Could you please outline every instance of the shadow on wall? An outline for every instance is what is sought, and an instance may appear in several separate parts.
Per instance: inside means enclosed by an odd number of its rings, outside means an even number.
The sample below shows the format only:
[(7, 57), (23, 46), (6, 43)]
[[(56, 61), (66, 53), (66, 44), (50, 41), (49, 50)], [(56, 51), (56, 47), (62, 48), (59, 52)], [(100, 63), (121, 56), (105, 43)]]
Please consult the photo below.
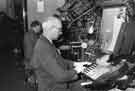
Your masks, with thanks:
[(3, 12), (0, 12), (0, 29), (1, 29), (0, 33), (1, 31), (0, 36), (0, 49), (4, 49), (2, 50), (8, 49), (17, 48), (21, 46), (21, 44), (23, 36), (23, 29), (22, 31), (21, 26), (18, 22), (18, 21), (13, 19), (8, 16)]
[(43, 1), (44, 4), (42, 5), (44, 5), (43, 8), (44, 8), (43, 11), (44, 12), (39, 12), (38, 9), (38, 4), (41, 5), (37, 2), (39, 1), (41, 0), (39, 0), (27, 0), (27, 6), (28, 20), (28, 25), (30, 25), (31, 21), (36, 20), (40, 20), (38, 21), (42, 22), (46, 19), (45, 18), (54, 14), (59, 13), (55, 10), (59, 7), (59, 0), (42, 0), (40, 1)]

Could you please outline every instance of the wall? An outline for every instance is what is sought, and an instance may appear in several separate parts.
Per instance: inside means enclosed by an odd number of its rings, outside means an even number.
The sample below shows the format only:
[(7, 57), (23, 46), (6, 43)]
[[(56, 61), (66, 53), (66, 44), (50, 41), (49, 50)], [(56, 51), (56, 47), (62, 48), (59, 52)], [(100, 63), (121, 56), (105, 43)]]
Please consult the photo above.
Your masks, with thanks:
[(58, 0), (44, 0), (44, 12), (40, 13), (42, 12), (38, 13), (40, 12), (37, 12), (37, 1), (39, 0), (27, 0), (27, 9), (28, 21), (28, 25), (30, 25), (31, 21), (36, 20), (38, 20), (42, 22), (46, 19), (45, 18), (54, 14), (57, 13), (56, 8), (58, 8), (59, 7), (58, 2)]
[(0, 11), (2, 11), (6, 13), (9, 17), (14, 18), (14, 5), (13, 0), (0, 0)]
[(7, 0), (0, 0), (0, 11), (2, 11), (7, 12), (6, 7), (7, 9)]

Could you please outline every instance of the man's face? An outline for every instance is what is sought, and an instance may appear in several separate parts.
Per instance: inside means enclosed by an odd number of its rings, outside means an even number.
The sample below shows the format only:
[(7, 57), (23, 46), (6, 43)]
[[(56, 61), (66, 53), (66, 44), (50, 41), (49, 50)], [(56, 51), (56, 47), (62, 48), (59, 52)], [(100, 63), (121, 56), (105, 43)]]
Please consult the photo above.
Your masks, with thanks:
[(53, 26), (51, 29), (50, 33), (51, 35), (52, 40), (57, 40), (60, 35), (62, 34), (62, 30), (60, 29), (63, 27), (59, 26)]
[(38, 25), (32, 28), (32, 29), (35, 33), (39, 33), (41, 31), (41, 27)]

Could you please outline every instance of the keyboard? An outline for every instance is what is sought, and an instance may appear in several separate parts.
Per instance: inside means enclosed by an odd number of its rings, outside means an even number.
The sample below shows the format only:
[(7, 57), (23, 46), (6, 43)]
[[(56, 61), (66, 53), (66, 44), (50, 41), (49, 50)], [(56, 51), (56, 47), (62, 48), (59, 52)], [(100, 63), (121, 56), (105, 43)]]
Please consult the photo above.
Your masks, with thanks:
[(95, 80), (97, 79), (104, 74), (110, 71), (111, 70), (107, 67), (98, 65), (95, 63), (94, 63), (88, 67), (85, 68), (83, 72), (83, 73), (92, 79)]

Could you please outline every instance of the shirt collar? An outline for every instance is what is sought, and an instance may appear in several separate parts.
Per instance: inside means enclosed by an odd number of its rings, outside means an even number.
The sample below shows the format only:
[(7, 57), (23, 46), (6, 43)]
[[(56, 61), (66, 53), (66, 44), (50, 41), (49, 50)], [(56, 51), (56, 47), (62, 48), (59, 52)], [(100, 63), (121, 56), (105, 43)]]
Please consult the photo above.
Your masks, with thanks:
[(46, 37), (49, 41), (52, 45), (53, 44), (52, 40), (51, 40)]
[(53, 41), (46, 37), (42, 35), (39, 37), (44, 40), (44, 39), (48, 40), (49, 43), (53, 44)]

